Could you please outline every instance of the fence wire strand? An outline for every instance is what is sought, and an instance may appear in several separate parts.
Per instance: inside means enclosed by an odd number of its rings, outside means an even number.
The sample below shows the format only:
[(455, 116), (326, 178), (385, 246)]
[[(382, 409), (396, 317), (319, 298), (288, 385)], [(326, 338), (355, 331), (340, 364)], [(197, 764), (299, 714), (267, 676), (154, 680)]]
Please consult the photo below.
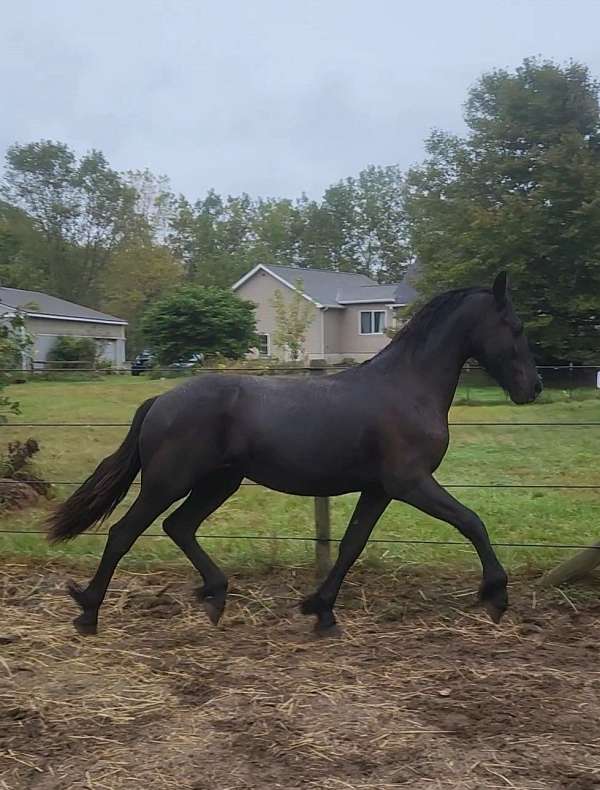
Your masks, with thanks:
[[(542, 422), (507, 422), (503, 421), (493, 422), (475, 422), (467, 421), (465, 422), (449, 422), (448, 427), (502, 427), (506, 428), (527, 427), (585, 427), (600, 426), (600, 421), (584, 421), (586, 422), (572, 421)], [(0, 427), (4, 427), (67, 428), (126, 428), (131, 426), (131, 423), (61, 423), (7, 422), (0, 422)]]
[[(201, 539), (243, 540), (268, 541), (323, 542), (319, 538), (307, 536), (255, 535), (231, 535), (206, 533), (201, 535)], [(551, 543), (510, 542), (492, 542), (493, 547), (510, 548), (574, 549), (595, 549), (600, 551), (600, 546), (587, 544)], [(450, 540), (405, 539), (391, 538), (375, 538), (369, 540), (369, 544), (387, 544), (449, 546), (468, 546), (467, 541)], [(48, 535), (44, 530), (14, 530), (0, 529), (0, 534), (21, 535)], [(165, 534), (157, 533), (145, 533), (138, 538), (155, 538), (164, 539), (169, 537)], [(102, 537), (105, 533), (97, 532), (84, 532), (76, 537)], [(329, 537), (326, 542), (333, 543), (340, 543), (342, 538)]]

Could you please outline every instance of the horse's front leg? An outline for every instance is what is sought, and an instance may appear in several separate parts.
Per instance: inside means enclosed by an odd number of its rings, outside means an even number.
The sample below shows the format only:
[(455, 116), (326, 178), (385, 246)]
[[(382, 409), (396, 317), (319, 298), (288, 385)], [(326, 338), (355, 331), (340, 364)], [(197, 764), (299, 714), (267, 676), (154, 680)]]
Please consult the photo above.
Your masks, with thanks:
[[(479, 592), (480, 598), (492, 620), (498, 624), (508, 606), (507, 583), (507, 575), (494, 551), (484, 524), (477, 514), (467, 508), (454, 498), (432, 477), (428, 476), (404, 491), (398, 492), (395, 498), (405, 502), (430, 515), (453, 525), (472, 543), (482, 563), (483, 577)], [(391, 491), (393, 483), (387, 488)]]
[(329, 574), (314, 594), (306, 598), (301, 605), (301, 611), (307, 615), (313, 614), (317, 616), (316, 630), (320, 633), (331, 633), (336, 624), (333, 608), (342, 583), (346, 575), (364, 548), (375, 525), (391, 500), (382, 490), (362, 492), (340, 545), (337, 559)]

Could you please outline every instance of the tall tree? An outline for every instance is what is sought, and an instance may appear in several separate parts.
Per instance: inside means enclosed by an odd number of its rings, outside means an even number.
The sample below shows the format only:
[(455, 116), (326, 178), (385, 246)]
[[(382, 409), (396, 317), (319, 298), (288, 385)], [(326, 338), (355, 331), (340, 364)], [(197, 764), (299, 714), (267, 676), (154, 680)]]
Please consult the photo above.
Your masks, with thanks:
[(360, 272), (383, 282), (400, 280), (410, 258), (407, 242), (407, 227), (404, 203), (405, 189), (401, 173), (396, 166), (382, 167), (371, 166), (359, 173), (358, 178), (350, 177), (331, 186), (326, 190), (320, 204), (308, 201), (304, 204), (305, 230), (302, 238), (301, 255), (305, 259), (306, 265), (342, 271)]
[(206, 286), (229, 287), (249, 268), (249, 251), (254, 240), (252, 227), (253, 215), (253, 204), (248, 195), (224, 199), (211, 189), (204, 199), (198, 201), (193, 206), (184, 198), (179, 199), (171, 225), (172, 229), (169, 239), (173, 251), (183, 262), (188, 278), (194, 282)]
[(92, 302), (97, 300), (100, 276), (111, 255), (127, 236), (138, 232), (141, 219), (134, 209), (137, 197), (134, 189), (126, 185), (121, 176), (110, 168), (102, 153), (93, 150), (77, 160), (74, 154), (65, 144), (46, 140), (8, 148), (2, 192), (11, 205), (27, 213), (44, 240), (44, 249), (37, 262), (51, 292), (64, 297)]
[(406, 219), (404, 207), (404, 186), (399, 170), (394, 167), (371, 167), (354, 177), (328, 187), (321, 201), (310, 200), (303, 196), (295, 201), (281, 199), (253, 200), (247, 195), (223, 198), (212, 190), (193, 205), (183, 198), (178, 201), (172, 219), (169, 242), (175, 254), (183, 261), (189, 278), (201, 284), (227, 287), (253, 266), (259, 263), (362, 272), (382, 281), (392, 281), (400, 278), (409, 259), (406, 237)]
[(250, 257), (252, 263), (264, 262), (275, 265), (294, 266), (306, 265), (301, 256), (301, 241), (305, 225), (305, 221), (300, 203), (285, 199), (261, 199), (256, 203), (253, 221), (253, 227), (255, 239)]
[(573, 62), (565, 66), (529, 58), (513, 74), (501, 70), (484, 75), (469, 94), (465, 116), (470, 132), (464, 140), (438, 131), (427, 140), (427, 161), (408, 175), (408, 208), (412, 244), (420, 265), (419, 289), (426, 295), (448, 287), (487, 283), (500, 268), (510, 271), (514, 298), (540, 359), (584, 362), (597, 357), (600, 334), (600, 120), (597, 85), (586, 67)]
[(0, 201), (0, 282), (7, 287), (35, 289), (43, 289), (47, 287), (47, 281), (37, 262), (44, 253), (44, 240), (29, 217), (22, 211)]
[(176, 203), (168, 177), (164, 175), (156, 175), (147, 169), (143, 170), (130, 170), (123, 174), (124, 182), (130, 187), (134, 189), (136, 194), (135, 205), (135, 210), (145, 221), (146, 226), (153, 242), (162, 244), (166, 241), (174, 215)]
[(182, 280), (184, 270), (166, 246), (154, 244), (148, 239), (142, 239), (123, 246), (114, 253), (103, 274), (100, 286), (101, 290), (101, 307), (108, 312), (128, 321), (127, 342), (129, 356), (143, 347), (143, 337), (141, 329), (141, 320), (144, 313), (154, 302), (168, 292)]

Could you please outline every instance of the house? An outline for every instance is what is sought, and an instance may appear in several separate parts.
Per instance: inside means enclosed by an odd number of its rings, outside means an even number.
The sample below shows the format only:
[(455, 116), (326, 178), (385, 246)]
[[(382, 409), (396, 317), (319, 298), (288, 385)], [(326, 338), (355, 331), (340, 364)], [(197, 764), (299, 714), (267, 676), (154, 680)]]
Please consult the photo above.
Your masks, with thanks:
[(35, 342), (29, 353), (30, 360), (24, 360), (24, 367), (32, 363), (36, 366), (44, 363), (57, 338), (61, 336), (82, 337), (92, 338), (97, 342), (100, 358), (118, 367), (125, 363), (125, 330), (127, 322), (119, 318), (52, 296), (39, 292), (12, 288), (0, 287), (0, 316), (7, 317), (18, 312), (24, 317), (26, 329)]
[(385, 329), (397, 328), (397, 310), (415, 301), (417, 293), (410, 283), (411, 276), (409, 272), (402, 283), (381, 285), (365, 275), (316, 269), (276, 266), (259, 264), (232, 286), (237, 295), (256, 304), (256, 316), (259, 339), (258, 356), (284, 356), (280, 349), (274, 349), (273, 338), (276, 326), (275, 311), (271, 302), (277, 289), (288, 303), (297, 288), (298, 281), (302, 280), (302, 294), (314, 307), (313, 319), (307, 331), (304, 353), (306, 359), (324, 359), (332, 364), (350, 358), (358, 361), (368, 359), (383, 348), (390, 339)]

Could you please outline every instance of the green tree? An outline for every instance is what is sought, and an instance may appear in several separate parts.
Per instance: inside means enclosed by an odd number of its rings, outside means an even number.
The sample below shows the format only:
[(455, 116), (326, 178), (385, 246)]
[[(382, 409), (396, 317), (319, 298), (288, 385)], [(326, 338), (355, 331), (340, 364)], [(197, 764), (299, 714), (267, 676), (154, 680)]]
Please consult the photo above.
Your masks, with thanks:
[(185, 198), (180, 198), (175, 209), (169, 241), (175, 255), (182, 261), (188, 279), (192, 282), (205, 286), (229, 287), (253, 265), (249, 254), (255, 241), (253, 229), (254, 202), (246, 195), (224, 199), (211, 189), (204, 199), (198, 201), (192, 206)]
[(169, 291), (181, 281), (183, 276), (183, 269), (167, 247), (142, 238), (131, 242), (116, 250), (103, 273), (100, 285), (101, 296), (100, 305), (105, 311), (128, 321), (127, 335), (128, 355), (134, 353), (143, 347), (141, 320), (145, 310), (157, 299)]
[(124, 183), (135, 191), (135, 210), (139, 216), (144, 218), (148, 236), (153, 243), (162, 244), (166, 241), (174, 215), (176, 203), (168, 177), (164, 175), (156, 175), (147, 169), (143, 170), (130, 170), (123, 174)]
[(44, 241), (31, 220), (24, 212), (11, 206), (7, 203), (0, 201), (0, 282), (6, 287), (33, 289), (43, 289), (47, 287), (47, 281), (38, 264), (40, 258), (44, 253)]
[(509, 270), (514, 299), (540, 359), (547, 361), (590, 361), (597, 359), (600, 336), (600, 120), (598, 86), (585, 66), (574, 63), (563, 66), (530, 58), (512, 74), (501, 70), (484, 75), (468, 96), (465, 118), (471, 132), (463, 139), (436, 131), (427, 142), (427, 160), (409, 173), (407, 207), (412, 245), (420, 266), (419, 290), (427, 296), (445, 288), (489, 282), (498, 269)]
[(178, 199), (172, 213), (169, 242), (174, 254), (182, 261), (189, 280), (198, 284), (228, 287), (258, 263), (362, 272), (384, 282), (399, 280), (410, 258), (406, 241), (405, 189), (401, 175), (397, 167), (369, 167), (354, 178), (350, 178), (328, 187), (321, 201), (310, 200), (303, 196), (295, 201), (283, 199), (253, 199), (246, 195), (224, 198), (212, 191), (192, 206), (185, 198)]
[(38, 260), (42, 276), (51, 292), (67, 298), (94, 302), (97, 298), (100, 277), (112, 254), (128, 235), (138, 233), (143, 219), (135, 210), (137, 194), (116, 171), (112, 170), (101, 152), (92, 150), (77, 161), (74, 153), (63, 143), (45, 140), (25, 145), (13, 145), (8, 149), (2, 193), (8, 202), (28, 216), (44, 241)]
[(363, 273), (384, 283), (400, 280), (410, 259), (407, 241), (407, 221), (405, 207), (405, 186), (400, 170), (396, 166), (382, 167), (369, 166), (356, 177), (348, 178), (329, 187), (319, 203), (306, 200), (300, 203), (305, 223), (304, 231), (301, 236), (300, 256), (306, 266)]
[(10, 379), (10, 371), (21, 368), (23, 360), (29, 353), (33, 344), (33, 339), (27, 331), (23, 315), (18, 311), (14, 313), (8, 313), (0, 316), (0, 369), (9, 372), (9, 374), (0, 372), (0, 423), (5, 423), (7, 419), (6, 414), (20, 414), (19, 403), (12, 398), (1, 394), (2, 391)]
[(219, 355), (234, 359), (242, 357), (256, 344), (254, 305), (235, 296), (231, 291), (214, 287), (187, 285), (177, 289), (157, 300), (144, 313), (142, 324), (143, 333), (148, 344), (158, 356), (161, 364), (168, 364), (187, 358), (196, 353), (208, 355)]
[(254, 207), (253, 228), (255, 240), (249, 253), (249, 263), (255, 265), (260, 262), (267, 264), (290, 266), (296, 266), (307, 265), (301, 255), (301, 242), (305, 226), (305, 220), (300, 202), (286, 199), (260, 199)]
[(315, 317), (315, 307), (304, 297), (303, 283), (300, 279), (295, 282), (295, 290), (290, 299), (286, 301), (281, 291), (277, 289), (274, 294), (271, 303), (275, 311), (276, 327), (273, 338), (274, 345), (284, 353), (288, 352), (292, 361), (298, 361), (302, 354), (308, 329)]

